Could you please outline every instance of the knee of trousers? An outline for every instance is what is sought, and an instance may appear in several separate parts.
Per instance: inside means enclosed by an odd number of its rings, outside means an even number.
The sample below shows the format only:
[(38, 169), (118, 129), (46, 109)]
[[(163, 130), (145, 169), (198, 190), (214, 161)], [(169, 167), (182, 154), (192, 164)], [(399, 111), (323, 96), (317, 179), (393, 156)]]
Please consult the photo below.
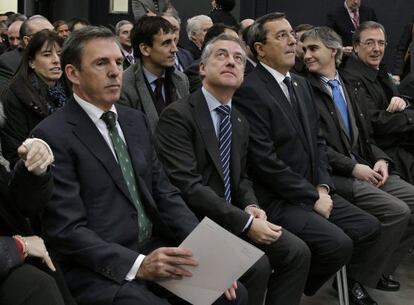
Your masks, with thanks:
[(298, 268), (309, 268), (311, 262), (311, 258), (312, 256), (311, 251), (308, 246), (305, 242), (299, 239), (297, 239), (294, 244), (290, 247), (289, 252), (286, 258), (285, 263), (287, 264), (296, 266)]
[(256, 278), (261, 281), (263, 282), (267, 282), (272, 272), (272, 268), (269, 259), (267, 256), (268, 255), (264, 255), (249, 269), (248, 273), (250, 271), (252, 278)]
[(392, 207), (388, 212), (386, 215), (384, 220), (382, 221), (383, 225), (387, 225), (387, 222), (395, 224), (407, 224), (409, 223), (412, 216), (412, 213), (410, 208), (404, 201), (400, 200), (397, 200), (393, 202)]
[(248, 292), (244, 285), (242, 283), (238, 282), (238, 287), (236, 291), (237, 299), (233, 302), (231, 302), (231, 304), (240, 305), (247, 305), (248, 303)]
[(322, 258), (325, 264), (335, 265), (337, 269), (341, 267), (341, 266), (345, 265), (351, 260), (353, 251), (353, 242), (351, 238), (345, 234), (343, 234), (335, 237), (337, 238), (326, 245), (326, 250)]
[(378, 240), (381, 234), (381, 222), (376, 218), (372, 216), (371, 217), (366, 219), (362, 224), (357, 236), (354, 237), (356, 238), (352, 238), (354, 242), (354, 246), (361, 243), (372, 242)]

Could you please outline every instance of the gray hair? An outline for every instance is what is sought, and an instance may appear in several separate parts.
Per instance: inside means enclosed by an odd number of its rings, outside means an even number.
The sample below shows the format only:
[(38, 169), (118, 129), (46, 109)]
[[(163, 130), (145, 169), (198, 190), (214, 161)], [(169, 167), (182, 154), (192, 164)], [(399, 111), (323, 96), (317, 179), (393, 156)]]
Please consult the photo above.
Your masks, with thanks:
[(123, 26), (127, 24), (129, 24), (133, 25), (133, 23), (128, 20), (122, 20), (118, 22), (115, 26), (115, 33), (118, 37), (119, 36), (122, 25)]
[(373, 21), (366, 21), (362, 23), (361, 23), (359, 27), (357, 28), (352, 37), (352, 44), (353, 46), (357, 45), (360, 41), (360, 37), (362, 32), (368, 29), (381, 29), (384, 34), (385, 40), (387, 40), (387, 38), (384, 26), (381, 24), (377, 22)]
[(341, 37), (333, 30), (328, 27), (315, 27), (315, 28), (308, 30), (302, 34), (300, 41), (303, 42), (308, 38), (320, 40), (327, 48), (338, 50), (335, 56), (335, 61), (337, 68), (341, 64), (343, 53), (343, 46)]
[(104, 27), (91, 26), (87, 26), (79, 30), (73, 32), (67, 39), (64, 44), (61, 54), (61, 62), (62, 70), (64, 70), (66, 65), (71, 64), (79, 70), (81, 69), (82, 59), (83, 52), (85, 44), (89, 41), (95, 39), (112, 39), (118, 46), (119, 44), (117, 37), (109, 29)]
[(254, 22), (249, 31), (249, 41), (248, 43), (252, 52), (255, 57), (258, 55), (254, 45), (257, 42), (265, 43), (266, 41), (267, 31), (264, 27), (266, 23), (276, 20), (281, 19), (286, 17), (287, 16), (283, 13), (279, 12), (273, 12), (275, 13), (270, 13), (259, 18)]
[(187, 24), (186, 29), (188, 37), (191, 41), (191, 37), (192, 33), (196, 33), (196, 32), (200, 31), (201, 27), (201, 23), (204, 21), (213, 23), (212, 22), (212, 20), (209, 16), (203, 15), (197, 15), (187, 20)]
[(218, 36), (217, 36), (210, 40), (204, 48), (201, 56), (200, 63), (205, 65), (212, 53), (212, 45), (218, 41), (230, 41), (235, 42), (240, 45), (241, 49), (243, 50), (244, 64), (245, 66), (246, 60), (246, 54), (245, 49), (243, 43), (241, 39), (237, 37), (223, 33)]

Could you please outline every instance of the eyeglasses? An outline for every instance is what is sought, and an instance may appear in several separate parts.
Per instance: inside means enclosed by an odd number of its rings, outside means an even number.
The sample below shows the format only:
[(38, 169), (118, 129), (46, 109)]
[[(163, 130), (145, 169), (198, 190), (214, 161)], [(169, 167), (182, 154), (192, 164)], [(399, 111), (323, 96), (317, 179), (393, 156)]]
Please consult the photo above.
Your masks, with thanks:
[(381, 48), (385, 48), (387, 46), (387, 42), (383, 40), (374, 40), (370, 39), (363, 42), (359, 42), (359, 44), (363, 46), (368, 48), (372, 48), (376, 45), (377, 45)]

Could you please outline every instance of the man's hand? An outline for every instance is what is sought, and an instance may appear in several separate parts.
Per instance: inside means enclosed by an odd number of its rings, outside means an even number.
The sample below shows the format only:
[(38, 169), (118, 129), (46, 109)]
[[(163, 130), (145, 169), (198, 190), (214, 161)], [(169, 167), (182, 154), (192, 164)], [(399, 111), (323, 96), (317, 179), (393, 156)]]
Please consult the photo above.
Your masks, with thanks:
[(400, 112), (404, 110), (407, 106), (407, 104), (402, 98), (398, 97), (392, 97), (392, 98), (386, 110), (388, 112), (392, 113), (396, 112)]
[(189, 271), (182, 267), (185, 266), (197, 266), (198, 262), (193, 257), (192, 251), (188, 249), (169, 247), (163, 247), (155, 250), (145, 257), (137, 273), (136, 277), (151, 281), (163, 279), (180, 279), (183, 277), (190, 277), (193, 275)]
[(245, 212), (251, 215), (255, 218), (257, 218), (265, 220), (267, 219), (267, 216), (265, 211), (255, 206), (248, 206), (245, 208)]
[(331, 212), (333, 207), (333, 203), (331, 197), (327, 192), (327, 190), (325, 191), (320, 188), (319, 191), (319, 198), (315, 203), (314, 207), (313, 208), (317, 213), (327, 219), (329, 218)]
[(356, 178), (360, 180), (365, 181), (372, 184), (376, 186), (378, 186), (384, 178), (380, 172), (370, 168), (369, 166), (361, 164), (356, 164), (352, 172), (352, 175)]
[(282, 232), (282, 228), (267, 221), (263, 219), (257, 218), (252, 219), (252, 223), (247, 235), (250, 239), (259, 244), (270, 244), (274, 242), (281, 236)]
[(19, 147), (17, 151), (20, 158), (23, 160), (28, 171), (34, 172), (40, 174), (46, 171), (47, 167), (54, 161), (53, 155), (46, 145), (42, 141), (35, 139), (28, 139)]
[(377, 184), (377, 187), (379, 187), (383, 186), (386, 182), (389, 176), (388, 166), (388, 162), (386, 160), (380, 159), (375, 164), (373, 168), (374, 171), (378, 173), (382, 176), (382, 180)]
[(224, 294), (226, 298), (230, 301), (235, 300), (237, 296), (236, 297), (237, 282), (233, 282), (232, 286), (225, 291)]

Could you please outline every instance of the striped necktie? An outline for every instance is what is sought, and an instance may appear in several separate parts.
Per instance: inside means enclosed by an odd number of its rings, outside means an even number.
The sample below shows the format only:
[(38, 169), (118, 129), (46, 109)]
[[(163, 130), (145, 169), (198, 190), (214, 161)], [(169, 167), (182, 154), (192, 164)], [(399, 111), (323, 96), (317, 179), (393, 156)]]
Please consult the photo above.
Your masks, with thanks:
[(152, 224), (146, 213), (146, 212), (139, 198), (135, 176), (126, 144), (120, 136), (116, 127), (116, 114), (110, 110), (102, 114), (101, 118), (105, 123), (108, 129), (110, 138), (117, 156), (119, 165), (126, 183), (138, 215), (139, 241), (141, 243), (147, 240), (151, 237), (152, 229)]
[(230, 106), (226, 105), (222, 105), (214, 109), (220, 115), (219, 138), (219, 150), (222, 167), (224, 182), (224, 197), (227, 202), (231, 204), (231, 194), (230, 171), (230, 159), (232, 136), (232, 129), (230, 117)]

